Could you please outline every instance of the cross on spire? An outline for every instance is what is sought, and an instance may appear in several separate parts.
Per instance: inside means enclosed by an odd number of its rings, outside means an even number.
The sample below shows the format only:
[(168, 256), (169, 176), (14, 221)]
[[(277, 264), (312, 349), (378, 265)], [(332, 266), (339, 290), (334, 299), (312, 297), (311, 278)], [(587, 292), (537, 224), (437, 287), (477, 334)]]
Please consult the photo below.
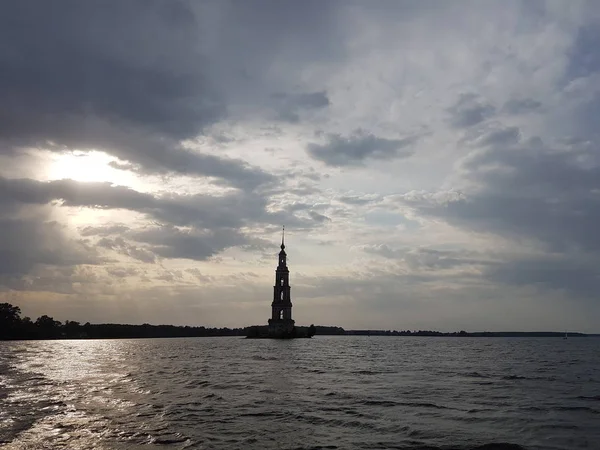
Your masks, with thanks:
[(284, 240), (285, 230), (285, 226), (283, 226), (282, 229), (282, 238), (281, 249), (284, 250), (285, 248)]

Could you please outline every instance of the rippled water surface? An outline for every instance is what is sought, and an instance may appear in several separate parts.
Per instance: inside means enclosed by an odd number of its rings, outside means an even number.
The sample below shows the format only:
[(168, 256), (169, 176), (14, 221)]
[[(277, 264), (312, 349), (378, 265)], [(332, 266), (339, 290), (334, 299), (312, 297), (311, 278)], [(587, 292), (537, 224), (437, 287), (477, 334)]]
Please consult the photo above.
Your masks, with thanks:
[(553, 339), (479, 338), (319, 337), (309, 340), (274, 341), (225, 338), (0, 342), (0, 446), (9, 449), (66, 448), (70, 449), (239, 448), (313, 448), (368, 449), (433, 447), (467, 449), (493, 442), (510, 442), (531, 449), (600, 449), (600, 338)]

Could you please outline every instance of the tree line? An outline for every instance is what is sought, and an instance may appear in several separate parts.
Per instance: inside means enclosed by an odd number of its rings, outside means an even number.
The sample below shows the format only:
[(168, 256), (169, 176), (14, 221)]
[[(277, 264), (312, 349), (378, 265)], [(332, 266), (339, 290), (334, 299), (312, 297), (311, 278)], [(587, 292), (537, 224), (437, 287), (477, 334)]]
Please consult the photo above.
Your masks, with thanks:
[(28, 317), (21, 317), (21, 309), (8, 303), (0, 303), (0, 339), (5, 340), (30, 339), (59, 339), (112, 338), (147, 338), (180, 337), (234, 336), (245, 336), (245, 328), (214, 328), (166, 325), (155, 325), (145, 324), (141, 325), (119, 324), (93, 324), (67, 320), (62, 322), (46, 315), (42, 315), (34, 321)]

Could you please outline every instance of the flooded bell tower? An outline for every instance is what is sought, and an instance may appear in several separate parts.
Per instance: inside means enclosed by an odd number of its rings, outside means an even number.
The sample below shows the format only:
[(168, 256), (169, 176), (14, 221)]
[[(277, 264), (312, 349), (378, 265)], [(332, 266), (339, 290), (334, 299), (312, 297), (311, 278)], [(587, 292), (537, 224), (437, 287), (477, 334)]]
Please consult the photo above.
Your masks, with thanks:
[(275, 272), (275, 277), (274, 294), (272, 304), (272, 315), (269, 322), (269, 334), (292, 333), (294, 328), (294, 320), (292, 320), (292, 306), (290, 293), (291, 289), (289, 282), (289, 270), (287, 266), (287, 255), (285, 251), (285, 245), (284, 241), (285, 235), (285, 230), (283, 227), (281, 249), (278, 256), (278, 265)]

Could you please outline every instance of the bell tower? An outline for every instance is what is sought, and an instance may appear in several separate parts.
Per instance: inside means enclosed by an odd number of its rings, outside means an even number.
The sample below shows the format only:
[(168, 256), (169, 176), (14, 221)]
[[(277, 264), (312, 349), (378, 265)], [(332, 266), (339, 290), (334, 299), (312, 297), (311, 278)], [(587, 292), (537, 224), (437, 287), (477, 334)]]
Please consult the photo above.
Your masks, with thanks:
[(285, 245), (284, 241), (285, 235), (285, 228), (283, 228), (282, 235), (281, 250), (278, 255), (278, 265), (275, 272), (275, 277), (274, 294), (272, 304), (272, 315), (269, 321), (269, 328), (274, 331), (281, 332), (293, 332), (294, 324), (294, 320), (292, 320), (292, 305), (290, 292), (291, 288), (289, 284), (289, 270), (287, 266), (287, 255), (285, 251)]

